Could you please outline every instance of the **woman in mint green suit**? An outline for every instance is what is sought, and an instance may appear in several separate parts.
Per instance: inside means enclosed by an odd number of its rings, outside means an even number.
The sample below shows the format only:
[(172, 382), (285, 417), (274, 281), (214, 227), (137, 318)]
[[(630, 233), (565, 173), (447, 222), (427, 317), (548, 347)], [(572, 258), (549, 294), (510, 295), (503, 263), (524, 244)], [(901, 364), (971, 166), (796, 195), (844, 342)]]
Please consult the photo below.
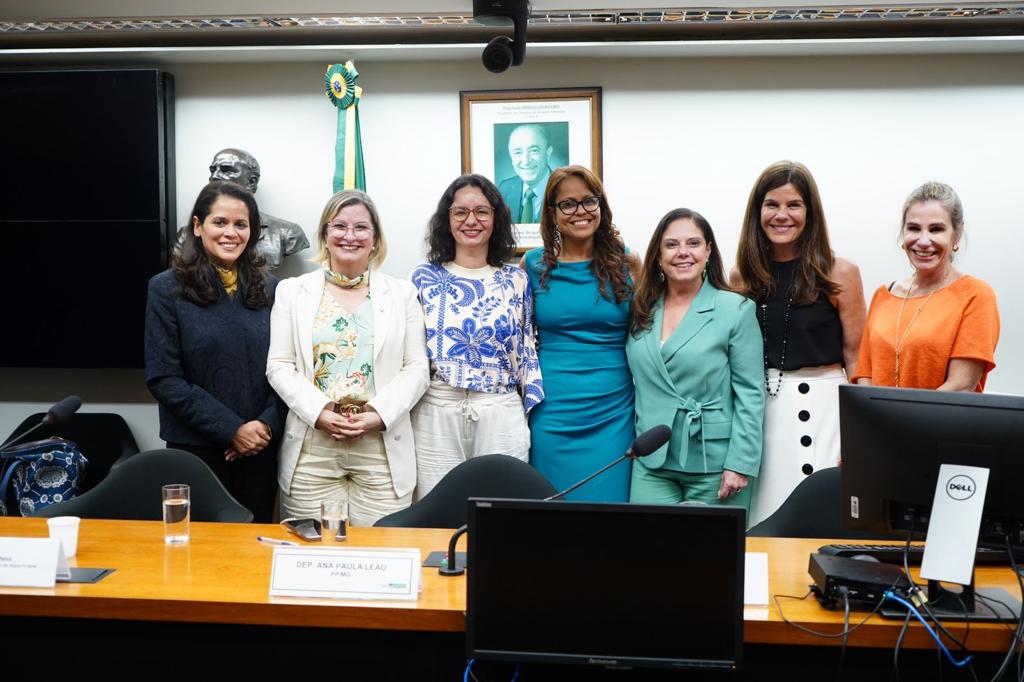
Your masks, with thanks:
[(634, 304), (626, 354), (635, 385), (637, 433), (662, 423), (673, 428), (670, 443), (633, 464), (630, 501), (667, 504), (689, 501), (750, 507), (750, 478), (757, 476), (761, 459), (764, 404), (763, 377), (763, 344), (753, 302), (728, 290), (722, 260), (710, 226), (702, 216), (688, 209), (675, 209), (661, 220), (650, 242)]

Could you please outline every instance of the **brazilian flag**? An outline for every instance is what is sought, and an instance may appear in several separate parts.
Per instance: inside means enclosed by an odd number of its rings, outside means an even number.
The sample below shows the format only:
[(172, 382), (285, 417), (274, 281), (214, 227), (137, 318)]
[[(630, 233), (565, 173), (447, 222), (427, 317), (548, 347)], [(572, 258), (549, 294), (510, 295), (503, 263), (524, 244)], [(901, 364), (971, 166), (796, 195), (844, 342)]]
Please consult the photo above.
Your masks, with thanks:
[(348, 61), (344, 65), (334, 64), (329, 66), (324, 76), (325, 86), (325, 94), (338, 110), (336, 153), (336, 167), (333, 182), (333, 192), (345, 189), (354, 189), (366, 190), (365, 173), (358, 108), (359, 101), (362, 95), (362, 88), (356, 85), (358, 74), (352, 62)]

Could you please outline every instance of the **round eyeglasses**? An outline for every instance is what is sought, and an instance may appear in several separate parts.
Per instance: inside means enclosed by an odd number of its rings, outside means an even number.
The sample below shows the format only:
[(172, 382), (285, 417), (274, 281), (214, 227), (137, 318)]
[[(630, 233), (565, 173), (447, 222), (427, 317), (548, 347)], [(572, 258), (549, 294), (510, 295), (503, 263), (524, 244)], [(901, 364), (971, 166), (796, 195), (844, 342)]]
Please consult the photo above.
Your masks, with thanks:
[(565, 199), (555, 204), (559, 211), (565, 215), (570, 216), (576, 213), (579, 206), (582, 206), (587, 213), (592, 213), (600, 207), (600, 196), (590, 196), (585, 198), (581, 201), (577, 201), (573, 199)]
[(451, 217), (458, 222), (465, 222), (471, 213), (477, 220), (482, 222), (490, 220), (494, 214), (494, 210), (488, 206), (477, 206), (472, 209), (468, 209), (464, 207), (452, 207), (449, 212)]

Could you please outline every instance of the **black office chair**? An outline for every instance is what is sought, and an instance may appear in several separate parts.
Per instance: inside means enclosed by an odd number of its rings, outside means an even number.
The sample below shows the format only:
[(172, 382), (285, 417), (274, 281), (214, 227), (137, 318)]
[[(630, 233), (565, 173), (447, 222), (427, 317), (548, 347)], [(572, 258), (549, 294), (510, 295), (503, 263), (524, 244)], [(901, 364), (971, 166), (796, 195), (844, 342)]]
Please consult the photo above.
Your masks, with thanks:
[[(76, 413), (62, 423), (50, 426), (42, 426), (28, 438), (32, 441), (57, 436), (74, 442), (88, 461), (80, 486), (80, 493), (87, 492), (101, 482), (116, 464), (139, 452), (139, 447), (128, 424), (120, 415), (111, 413)], [(45, 417), (45, 413), (37, 413), (26, 418), (10, 435), (19, 434), (38, 424)]]
[(747, 537), (835, 538), (840, 539), (887, 539), (887, 537), (846, 528), (843, 523), (843, 504), (841, 468), (831, 467), (816, 471), (802, 481), (775, 513), (747, 531)]
[(157, 449), (136, 454), (112, 469), (106, 479), (90, 491), (71, 500), (47, 507), (32, 515), (38, 517), (75, 516), (86, 518), (147, 520), (162, 520), (161, 486), (181, 482), (190, 486), (191, 521), (251, 523), (254, 514), (233, 498), (209, 467), (192, 453), (171, 449)]
[(471, 497), (484, 497), (534, 499), (543, 499), (557, 492), (546, 478), (526, 462), (507, 455), (494, 454), (472, 458), (460, 464), (445, 475), (427, 495), (407, 509), (393, 513), (378, 520), (375, 527), (456, 528), (467, 524), (467, 500)]

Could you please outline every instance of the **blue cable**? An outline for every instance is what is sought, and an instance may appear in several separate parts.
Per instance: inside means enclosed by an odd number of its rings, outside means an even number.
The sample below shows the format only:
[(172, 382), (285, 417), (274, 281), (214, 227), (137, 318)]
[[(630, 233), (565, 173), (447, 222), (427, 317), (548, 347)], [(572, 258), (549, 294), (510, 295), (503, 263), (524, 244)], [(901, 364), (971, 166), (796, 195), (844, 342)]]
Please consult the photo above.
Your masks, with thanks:
[(474, 663), (474, 659), (470, 658), (472, 659), (468, 659), (467, 665), (464, 674), (463, 682), (469, 682), (469, 678), (471, 667)]
[(519, 679), (520, 671), (520, 664), (517, 663), (516, 666), (515, 672), (511, 682), (515, 682)]
[(938, 635), (922, 616), (914, 605), (908, 601), (894, 594), (890, 589), (883, 594), (883, 598), (896, 602), (904, 606), (922, 624), (952, 665), (958, 668), (966, 667), (972, 661), (973, 655), (969, 654), (961, 661), (956, 661), (951, 654)]

